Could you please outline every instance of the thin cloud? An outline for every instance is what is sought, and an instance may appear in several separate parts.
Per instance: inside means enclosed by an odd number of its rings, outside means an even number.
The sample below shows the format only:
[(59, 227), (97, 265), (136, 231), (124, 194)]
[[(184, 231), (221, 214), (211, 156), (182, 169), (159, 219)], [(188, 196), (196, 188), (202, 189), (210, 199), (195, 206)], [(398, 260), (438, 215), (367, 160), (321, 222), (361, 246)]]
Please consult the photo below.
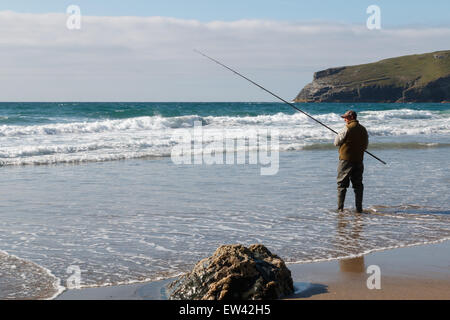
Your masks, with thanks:
[[(204, 22), (166, 17), (99, 17), (83, 16), (81, 30), (70, 31), (66, 27), (67, 14), (27, 14), (4, 11), (0, 13), (0, 85), (8, 90), (1, 100), (109, 100), (108, 94), (118, 100), (166, 100), (170, 101), (197, 100), (268, 100), (266, 96), (235, 84), (233, 79), (191, 51), (195, 48), (203, 50), (254, 75), (258, 80), (280, 86), (280, 91), (290, 99), (311, 79), (314, 71), (333, 66), (364, 63), (400, 55), (448, 49), (442, 45), (450, 42), (450, 27), (368, 30), (364, 22), (360, 25), (325, 22), (293, 22), (258, 20), (218, 21)], [(8, 81), (12, 77), (21, 77), (23, 85), (18, 89), (15, 82)], [(211, 87), (224, 85), (228, 88), (222, 91)], [(285, 85), (280, 85), (280, 79), (285, 79)], [(148, 85), (142, 85), (143, 77)]]

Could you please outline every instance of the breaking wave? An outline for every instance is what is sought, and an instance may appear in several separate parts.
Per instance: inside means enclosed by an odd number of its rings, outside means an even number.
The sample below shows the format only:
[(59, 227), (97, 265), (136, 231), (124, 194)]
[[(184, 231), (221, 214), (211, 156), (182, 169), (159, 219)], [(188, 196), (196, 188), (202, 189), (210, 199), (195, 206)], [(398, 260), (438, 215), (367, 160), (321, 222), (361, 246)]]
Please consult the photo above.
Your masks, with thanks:
[[(122, 119), (107, 119), (92, 121), (63, 121), (54, 123), (27, 125), (0, 125), (0, 160), (3, 165), (78, 163), (94, 161), (106, 161), (145, 157), (165, 157), (170, 156), (172, 148), (180, 142), (175, 136), (186, 133), (182, 129), (192, 129), (196, 123), (201, 123), (203, 132), (207, 135), (215, 134), (219, 138), (231, 129), (237, 138), (245, 138), (251, 130), (264, 134), (270, 129), (276, 129), (279, 133), (279, 151), (313, 150), (333, 148), (331, 144), (334, 134), (312, 121), (303, 114), (276, 113), (250, 116), (210, 116), (188, 115), (171, 117), (155, 116), (144, 116)], [(437, 111), (398, 109), (398, 110), (364, 111), (359, 113), (360, 120), (367, 128), (371, 137), (371, 148), (381, 149), (406, 148), (415, 149), (437, 147), (448, 147), (447, 143), (428, 141), (385, 142), (376, 140), (377, 138), (423, 136), (446, 136), (450, 134), (450, 115)], [(319, 120), (338, 130), (344, 125), (338, 113), (331, 112), (314, 116)]]

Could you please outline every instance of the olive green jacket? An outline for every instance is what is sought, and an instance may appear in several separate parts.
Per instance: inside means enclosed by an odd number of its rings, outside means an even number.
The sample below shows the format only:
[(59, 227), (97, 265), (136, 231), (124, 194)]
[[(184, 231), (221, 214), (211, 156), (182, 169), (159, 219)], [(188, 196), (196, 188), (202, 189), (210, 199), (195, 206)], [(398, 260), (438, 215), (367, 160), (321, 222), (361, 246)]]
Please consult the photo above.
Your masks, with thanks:
[(367, 131), (364, 126), (360, 125), (357, 120), (351, 120), (336, 137), (334, 142), (335, 146), (339, 146), (339, 159), (354, 162), (363, 162), (364, 152), (368, 146), (368, 135)]

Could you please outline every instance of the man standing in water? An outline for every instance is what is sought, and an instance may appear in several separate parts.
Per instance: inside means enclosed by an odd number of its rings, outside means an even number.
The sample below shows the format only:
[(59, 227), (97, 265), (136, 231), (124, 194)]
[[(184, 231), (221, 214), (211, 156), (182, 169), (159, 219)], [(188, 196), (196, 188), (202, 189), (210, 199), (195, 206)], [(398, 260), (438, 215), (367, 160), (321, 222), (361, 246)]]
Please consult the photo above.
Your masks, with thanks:
[(346, 192), (351, 180), (355, 195), (356, 212), (362, 213), (363, 190), (364, 188), (362, 183), (363, 177), (363, 172), (364, 168), (363, 161), (364, 153), (368, 146), (368, 135), (367, 131), (357, 120), (357, 115), (355, 111), (350, 110), (341, 116), (346, 122), (346, 126), (339, 132), (334, 141), (334, 145), (339, 147), (339, 160), (337, 181), (338, 199), (338, 211), (343, 211)]

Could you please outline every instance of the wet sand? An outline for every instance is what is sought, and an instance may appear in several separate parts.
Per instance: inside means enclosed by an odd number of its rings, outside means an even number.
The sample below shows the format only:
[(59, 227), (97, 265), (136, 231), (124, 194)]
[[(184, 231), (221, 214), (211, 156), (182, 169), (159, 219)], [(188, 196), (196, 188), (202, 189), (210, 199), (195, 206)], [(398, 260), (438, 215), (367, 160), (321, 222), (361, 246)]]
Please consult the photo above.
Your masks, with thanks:
[[(388, 299), (421, 299), (446, 300), (450, 299), (450, 240), (440, 243), (408, 247), (371, 253), (364, 256), (347, 259), (322, 262), (299, 264), (289, 264), (297, 293), (287, 299), (322, 299), (326, 300), (335, 299), (361, 299), (365, 300)], [(166, 280), (147, 283), (97, 288), (77, 289), (67, 290), (56, 299), (63, 300), (108, 300), (112, 299), (131, 300), (161, 300), (166, 299), (164, 287), (174, 279)], [(374, 273), (367, 274), (367, 268), (373, 265), (378, 266), (380, 271), (380, 289), (368, 289), (367, 281)]]
[(166, 300), (165, 291), (165, 286), (175, 279), (169, 279), (165, 280), (146, 283), (140, 283), (128, 285), (111, 286), (105, 287), (94, 288), (74, 289), (68, 290), (61, 294), (56, 300)]
[[(445, 300), (450, 299), (450, 240), (440, 243), (402, 248), (372, 253), (364, 256), (336, 261), (306, 264), (290, 265), (296, 287), (300, 287), (304, 289), (292, 297), (297, 299), (330, 300), (334, 299), (367, 300), (389, 299), (400, 300), (420, 299)], [(380, 289), (368, 289), (367, 282), (374, 272), (367, 273), (367, 269), (372, 265), (378, 266), (380, 271)], [(373, 285), (375, 281), (369, 281)]]

